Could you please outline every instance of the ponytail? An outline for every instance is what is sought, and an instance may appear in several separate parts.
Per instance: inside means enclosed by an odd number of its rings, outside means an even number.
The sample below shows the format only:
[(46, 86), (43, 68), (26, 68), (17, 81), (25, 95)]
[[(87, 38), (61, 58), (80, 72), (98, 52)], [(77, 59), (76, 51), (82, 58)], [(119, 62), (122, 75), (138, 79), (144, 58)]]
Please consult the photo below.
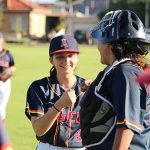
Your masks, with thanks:
[(57, 73), (56, 69), (53, 65), (52, 68), (50, 70), (50, 76), (56, 75)]

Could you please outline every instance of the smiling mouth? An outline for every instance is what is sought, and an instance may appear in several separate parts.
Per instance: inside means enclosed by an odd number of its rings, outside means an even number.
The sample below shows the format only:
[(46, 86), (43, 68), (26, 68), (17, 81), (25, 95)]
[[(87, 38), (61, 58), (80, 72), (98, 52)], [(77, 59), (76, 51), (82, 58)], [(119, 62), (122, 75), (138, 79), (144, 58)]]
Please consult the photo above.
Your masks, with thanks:
[(66, 67), (62, 66), (62, 68), (66, 69), (70, 69), (72, 67), (70, 66), (64, 66)]

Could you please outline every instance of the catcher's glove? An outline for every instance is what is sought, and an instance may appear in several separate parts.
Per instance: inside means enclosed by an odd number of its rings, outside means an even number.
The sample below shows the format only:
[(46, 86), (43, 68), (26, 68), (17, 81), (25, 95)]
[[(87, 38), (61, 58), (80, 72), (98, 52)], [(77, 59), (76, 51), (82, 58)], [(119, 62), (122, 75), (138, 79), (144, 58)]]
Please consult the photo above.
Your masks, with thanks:
[(6, 81), (12, 76), (12, 72), (10, 68), (7, 68), (3, 69), (3, 70), (0, 74), (0, 81), (6, 82), (4, 81)]

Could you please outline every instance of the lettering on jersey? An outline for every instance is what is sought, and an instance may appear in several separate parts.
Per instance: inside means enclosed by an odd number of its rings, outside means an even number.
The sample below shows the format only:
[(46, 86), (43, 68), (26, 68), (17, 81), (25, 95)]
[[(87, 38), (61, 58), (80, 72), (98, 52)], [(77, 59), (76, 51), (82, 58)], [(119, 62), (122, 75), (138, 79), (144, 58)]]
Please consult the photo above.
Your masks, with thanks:
[(6, 61), (4, 61), (0, 60), (0, 66), (5, 67), (9, 67), (9, 63)]
[(63, 38), (62, 40), (61, 38), (61, 47), (64, 47), (65, 49), (69, 47), (68, 44), (67, 40)]
[(73, 119), (73, 115), (77, 114), (76, 113), (75, 111), (69, 111), (67, 117), (67, 122), (75, 123), (74, 122), (76, 121), (74, 120)]
[(67, 121), (69, 123), (78, 123), (76, 124), (80, 123), (80, 117), (79, 112), (73, 111), (68, 110), (66, 113), (65, 109), (63, 109), (62, 112), (57, 118), (58, 121)]
[(80, 115), (78, 111), (77, 114), (76, 123), (80, 123)]
[(77, 142), (81, 142), (81, 129), (79, 129), (74, 135), (74, 141)]
[(66, 116), (66, 112), (64, 108), (62, 111), (62, 113), (60, 113), (60, 114), (57, 118), (57, 120), (61, 121), (65, 121)]

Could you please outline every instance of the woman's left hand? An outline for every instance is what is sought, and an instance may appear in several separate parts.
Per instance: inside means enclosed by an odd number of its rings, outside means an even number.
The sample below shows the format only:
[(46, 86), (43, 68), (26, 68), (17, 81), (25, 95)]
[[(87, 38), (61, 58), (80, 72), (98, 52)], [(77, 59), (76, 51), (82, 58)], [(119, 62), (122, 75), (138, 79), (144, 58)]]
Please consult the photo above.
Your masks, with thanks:
[(83, 82), (81, 87), (81, 91), (84, 92), (88, 89), (92, 82), (92, 80), (86, 79), (87, 80), (83, 80), (85, 81)]

